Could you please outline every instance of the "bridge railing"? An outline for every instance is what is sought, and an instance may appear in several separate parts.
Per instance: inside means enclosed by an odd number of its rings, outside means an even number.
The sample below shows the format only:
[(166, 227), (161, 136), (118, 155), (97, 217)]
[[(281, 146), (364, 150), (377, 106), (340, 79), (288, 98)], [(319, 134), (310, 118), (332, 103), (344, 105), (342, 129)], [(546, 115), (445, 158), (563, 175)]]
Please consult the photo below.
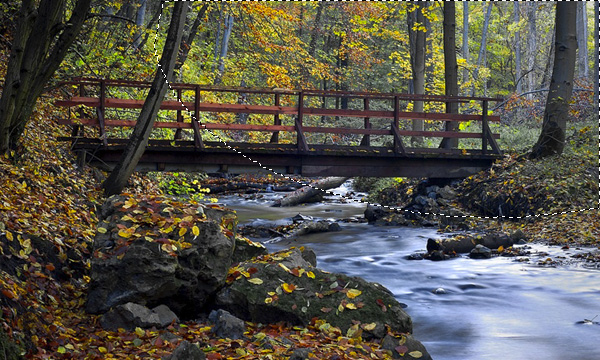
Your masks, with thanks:
[[(490, 130), (489, 123), (500, 121), (499, 117), (488, 114), (489, 102), (502, 100), (482, 97), (453, 97), (433, 95), (393, 94), (384, 93), (307, 90), (230, 88), (180, 83), (169, 84), (174, 93), (174, 98), (163, 100), (160, 110), (175, 112), (174, 121), (156, 121), (153, 127), (175, 129), (174, 140), (182, 140), (182, 130), (187, 129), (193, 131), (194, 146), (202, 149), (205, 145), (201, 130), (229, 130), (241, 132), (271, 132), (269, 144), (280, 144), (280, 132), (295, 134), (295, 145), (299, 152), (307, 152), (316, 145), (307, 141), (307, 134), (329, 134), (362, 136), (359, 147), (371, 147), (373, 137), (382, 136), (392, 138), (394, 153), (402, 155), (415, 152), (431, 152), (437, 149), (407, 148), (402, 137), (481, 139), (481, 150), (468, 149), (470, 153), (493, 154), (502, 153), (496, 141), (500, 137)], [(65, 100), (58, 100), (55, 105), (69, 108), (69, 118), (60, 120), (61, 124), (73, 126), (72, 137), (85, 137), (84, 128), (89, 125), (99, 129), (98, 139), (106, 147), (112, 139), (106, 128), (126, 128), (135, 126), (136, 120), (106, 119), (108, 109), (141, 109), (145, 101), (140, 98), (123, 98), (123, 92), (115, 96), (119, 89), (135, 89), (142, 90), (150, 88), (151, 84), (147, 82), (83, 78), (79, 78), (72, 81), (62, 82), (63, 86), (73, 86), (74, 93)], [(444, 104), (455, 102), (465, 103), (481, 102), (481, 114), (455, 114), (436, 112), (416, 112), (406, 111), (406, 104), (415, 101)], [(418, 131), (406, 129), (401, 121), (417, 119), (443, 124), (447, 122), (481, 122), (481, 132), (450, 131), (437, 129)], [(272, 124), (224, 123), (203, 121), (205, 113), (255, 114), (273, 116)], [(306, 120), (314, 117), (359, 118), (363, 118), (362, 127), (311, 126)], [(208, 102), (208, 97), (216, 98), (215, 94), (237, 94), (237, 103)], [(326, 108), (328, 98), (333, 98), (338, 105), (349, 101), (362, 103), (360, 108)], [(73, 117), (71, 107), (87, 107), (95, 109), (96, 116), (89, 116), (80, 109)], [(261, 98), (260, 104), (248, 104), (247, 98), (251, 95)], [(284, 124), (282, 116), (293, 117), (293, 123)], [(310, 103), (320, 103), (321, 107), (310, 106)], [(382, 102), (392, 105), (382, 106)], [(372, 104), (378, 104), (377, 110)], [(461, 150), (446, 150), (457, 152)], [(375, 128), (376, 123), (381, 126)]]

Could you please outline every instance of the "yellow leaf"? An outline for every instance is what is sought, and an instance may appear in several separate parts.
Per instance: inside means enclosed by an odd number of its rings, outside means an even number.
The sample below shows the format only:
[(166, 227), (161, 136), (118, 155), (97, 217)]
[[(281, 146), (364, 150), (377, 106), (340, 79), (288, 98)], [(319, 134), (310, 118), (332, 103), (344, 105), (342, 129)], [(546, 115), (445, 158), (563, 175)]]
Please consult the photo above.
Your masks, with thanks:
[(310, 278), (315, 279), (315, 275), (312, 271), (308, 271), (307, 273), (306, 271), (306, 275)]
[(502, 246), (501, 246), (496, 250), (499, 252), (503, 252), (504, 251), (504, 247)]
[(11, 232), (7, 231), (6, 232), (6, 237), (9, 241), (13, 241), (14, 239), (13, 234)]
[(272, 297), (268, 297), (265, 299), (265, 303), (267, 304), (271, 304), (273, 300), (273, 299)]
[(192, 231), (193, 235), (195, 236), (199, 236), (199, 228), (197, 226), (193, 226)]
[(118, 232), (118, 235), (124, 238), (130, 238), (132, 235), (132, 233), (128, 231), (127, 231), (124, 229), (123, 229)]
[(187, 231), (187, 228), (180, 228), (179, 233), (180, 238), (182, 236), (184, 236)]
[(296, 286), (292, 284), (284, 283), (282, 285), (283, 290), (287, 293), (292, 293), (296, 288)]
[(357, 289), (349, 289), (347, 293), (346, 294), (348, 298), (353, 299), (358, 296), (362, 294), (362, 291), (361, 291)]
[(364, 324), (361, 326), (364, 330), (368, 331), (372, 331), (373, 330), (376, 328), (376, 323), (370, 323), (368, 324)]
[(139, 327), (136, 327), (135, 329), (135, 333), (140, 337), (146, 336), (145, 335), (145, 331)]
[(103, 354), (106, 354), (108, 352), (107, 348), (100, 346), (99, 348), (98, 346), (98, 351)]
[(353, 309), (353, 310), (357, 309), (356, 305), (352, 303), (347, 303), (345, 307), (349, 309)]
[(97, 229), (97, 233), (98, 232), (103, 234), (107, 232), (107, 229), (102, 227), (98, 227)]
[(259, 278), (252, 278), (247, 280), (249, 281), (247, 282), (251, 282), (250, 283), (258, 285), (263, 284), (263, 280)]
[(61, 354), (65, 354), (66, 352), (66, 351), (65, 347), (61, 346), (60, 345), (57, 349), (57, 352)]
[(422, 357), (424, 355), (419, 351), (414, 351), (407, 354), (414, 358), (418, 358), (417, 359)]
[(277, 265), (287, 272), (290, 272), (290, 269), (288, 267), (281, 263), (280, 263)]

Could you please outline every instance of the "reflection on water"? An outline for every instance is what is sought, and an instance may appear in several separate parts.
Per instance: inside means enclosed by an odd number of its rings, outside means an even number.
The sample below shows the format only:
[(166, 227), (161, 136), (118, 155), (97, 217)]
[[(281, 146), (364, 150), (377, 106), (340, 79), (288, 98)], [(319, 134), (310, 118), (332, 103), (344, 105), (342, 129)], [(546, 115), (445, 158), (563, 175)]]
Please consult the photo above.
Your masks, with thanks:
[[(464, 257), (444, 262), (416, 261), (406, 260), (406, 255), (424, 249), (427, 237), (440, 236), (433, 229), (375, 227), (364, 224), (343, 223), (341, 232), (308, 235), (294, 241), (288, 241), (267, 245), (273, 251), (292, 246), (308, 246), (316, 251), (319, 268), (329, 271), (340, 272), (378, 282), (390, 289), (400, 302), (408, 305), (407, 311), (413, 318), (415, 336), (423, 342), (435, 360), (471, 360), (499, 359), (600, 360), (600, 326), (576, 324), (600, 314), (600, 275), (597, 271), (574, 268), (542, 268), (514, 261), (508, 258), (495, 258), (487, 260), (474, 260)], [(364, 207), (358, 204), (323, 204), (290, 208), (268, 208), (264, 200), (243, 201), (238, 198), (223, 198), (224, 202), (238, 211), (241, 222), (280, 222), (299, 213), (321, 218), (345, 218), (362, 215)], [(537, 250), (548, 252), (550, 257), (564, 255), (562, 250), (535, 246)]]

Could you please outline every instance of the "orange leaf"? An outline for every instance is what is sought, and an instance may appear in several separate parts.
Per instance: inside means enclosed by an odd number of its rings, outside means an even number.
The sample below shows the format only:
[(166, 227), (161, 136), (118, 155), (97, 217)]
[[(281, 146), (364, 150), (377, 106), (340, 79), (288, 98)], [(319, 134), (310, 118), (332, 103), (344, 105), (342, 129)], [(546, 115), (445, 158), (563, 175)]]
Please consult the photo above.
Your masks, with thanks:
[(16, 296), (12, 291), (5, 289), (4, 289), (0, 291), (4, 296), (10, 299), (14, 299)]
[(284, 283), (282, 285), (283, 290), (287, 293), (292, 293), (296, 288), (296, 286), (292, 284)]

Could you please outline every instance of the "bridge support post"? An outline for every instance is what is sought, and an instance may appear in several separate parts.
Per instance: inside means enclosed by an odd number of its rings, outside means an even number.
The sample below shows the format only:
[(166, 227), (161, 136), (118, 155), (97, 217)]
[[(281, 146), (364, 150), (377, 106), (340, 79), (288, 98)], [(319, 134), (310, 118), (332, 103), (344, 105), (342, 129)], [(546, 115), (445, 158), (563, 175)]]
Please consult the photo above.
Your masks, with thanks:
[[(272, 134), (271, 140), (270, 138), (270, 143), (274, 144), (278, 143), (278, 138), (279, 132), (277, 131)], [(274, 125), (279, 126), (277, 125), (281, 125), (281, 121), (279, 113), (274, 114)], [(275, 106), (280, 106), (280, 95), (279, 93), (275, 93)]]
[[(369, 134), (365, 134), (362, 139), (360, 145), (361, 146), (370, 146), (370, 136)], [(370, 121), (370, 117), (365, 117), (364, 120), (364, 128), (369, 131), (372, 127)], [(364, 101), (364, 110), (366, 111), (370, 110), (370, 107), (369, 98), (365, 98)]]
[(100, 138), (104, 146), (108, 145), (107, 139), (107, 135), (105, 129), (105, 123), (104, 121), (106, 105), (106, 85), (105, 80), (100, 80), (100, 104), (97, 110), (97, 114), (99, 123), (100, 133)]
[(295, 122), (295, 126), (297, 134), (297, 145), (299, 152), (308, 152), (308, 147), (305, 135), (304, 136), (303, 125), (304, 99), (304, 93), (300, 90), (299, 95), (298, 102), (298, 115)]

